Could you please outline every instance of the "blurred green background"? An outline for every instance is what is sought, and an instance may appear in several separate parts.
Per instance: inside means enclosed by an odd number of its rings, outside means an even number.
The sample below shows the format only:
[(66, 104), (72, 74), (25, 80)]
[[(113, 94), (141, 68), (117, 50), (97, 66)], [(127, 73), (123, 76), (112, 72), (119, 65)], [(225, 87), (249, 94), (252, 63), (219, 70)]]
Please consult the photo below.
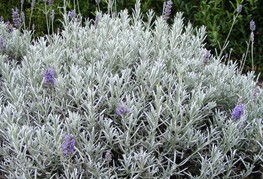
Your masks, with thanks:
[[(237, 14), (236, 9), (239, 4), (243, 5), (242, 11), (238, 16), (229, 39), (229, 45), (225, 51), (224, 55), (231, 53), (231, 59), (241, 63), (242, 55), (245, 54), (251, 31), (249, 27), (250, 21), (253, 19), (256, 23), (254, 48), (253, 53), (255, 69), (257, 73), (263, 73), (263, 30), (263, 18), (262, 14), (263, 10), (263, 0), (172, 0), (173, 4), (172, 17), (176, 12), (180, 11), (184, 12), (185, 23), (190, 22), (196, 27), (203, 25), (207, 26), (207, 33), (206, 48), (215, 53), (215, 49), (220, 49), (220, 45), (222, 46), (232, 25), (233, 17)], [(36, 1), (32, 14), (31, 25), (29, 25), (31, 10), (31, 0), (25, 0), (22, 6), (20, 0), (0, 0), (0, 16), (2, 16), (4, 21), (10, 21), (12, 24), (12, 8), (16, 7), (25, 13), (25, 28), (30, 29), (34, 28), (34, 38), (45, 35), (49, 32), (52, 32), (51, 27), (50, 14), (51, 10), (55, 11), (54, 29), (63, 29), (61, 22), (64, 2), (63, 0), (54, 0), (53, 4), (49, 7), (49, 0), (36, 0)], [(107, 13), (108, 7), (108, 1), (102, 0), (97, 5), (95, 0), (68, 0), (66, 4), (66, 8), (68, 11), (74, 9), (85, 18), (94, 19), (95, 11), (100, 10)], [(145, 14), (149, 9), (153, 9), (157, 15), (162, 15), (164, 0), (141, 0), (142, 13)], [(119, 11), (126, 8), (131, 13), (136, 0), (116, 0), (112, 10)], [(249, 48), (248, 54), (248, 58), (246, 59), (244, 72), (251, 70), (252, 64), (251, 52)], [(172, 18), (170, 18), (167, 23), (172, 23)], [(47, 18), (50, 23), (47, 24)]]

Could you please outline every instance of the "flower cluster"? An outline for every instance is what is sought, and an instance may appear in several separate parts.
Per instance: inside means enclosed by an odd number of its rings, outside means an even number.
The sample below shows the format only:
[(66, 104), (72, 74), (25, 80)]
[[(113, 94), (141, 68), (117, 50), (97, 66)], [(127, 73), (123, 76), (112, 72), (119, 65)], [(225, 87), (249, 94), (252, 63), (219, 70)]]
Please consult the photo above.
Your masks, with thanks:
[(112, 161), (112, 154), (110, 150), (107, 150), (107, 151), (105, 155), (105, 160), (108, 162)]
[(203, 59), (203, 63), (206, 64), (207, 64), (211, 56), (211, 54), (210, 50), (205, 49), (204, 52)]
[(68, 16), (72, 19), (76, 17), (76, 11), (74, 10), (72, 10), (68, 12)]
[(235, 107), (232, 112), (233, 113), (231, 113), (233, 118), (238, 119), (240, 119), (243, 114), (244, 114), (245, 106), (244, 104), (240, 104), (236, 106)]
[(242, 5), (238, 5), (237, 8), (237, 13), (241, 13), (243, 5), (242, 7)]
[(162, 15), (164, 20), (168, 20), (171, 14), (172, 6), (173, 4), (171, 0), (168, 0), (168, 1), (164, 3), (164, 7)]
[(63, 145), (63, 154), (66, 156), (71, 155), (75, 150), (75, 144), (76, 142), (73, 135), (69, 134), (68, 133), (65, 137)]
[(251, 20), (250, 23), (250, 29), (251, 31), (255, 31), (256, 27), (255, 21), (253, 20)]
[(21, 12), (20, 17), (21, 15), (21, 21), (24, 22), (25, 22), (25, 16), (24, 12)]
[(52, 9), (50, 13), (50, 18), (53, 22), (54, 20), (55, 13), (53, 9)]
[(0, 50), (4, 49), (5, 45), (4, 47), (4, 39), (1, 35), (0, 38)]
[(12, 9), (12, 18), (14, 27), (19, 28), (21, 26), (22, 22), (21, 17), (20, 17), (18, 8), (14, 8), (16, 9)]
[(251, 33), (250, 38), (253, 44), (254, 40), (254, 32), (256, 28), (256, 24), (254, 20), (251, 20), (250, 23), (250, 27)]
[(35, 5), (35, 0), (32, 0), (31, 3), (31, 9), (33, 9)]
[(9, 33), (11, 33), (14, 29), (12, 25), (8, 20), (7, 22), (5, 22), (6, 31)]
[(48, 6), (52, 6), (54, 2), (54, 0), (49, 0), (48, 2)]
[(130, 112), (132, 110), (128, 109), (127, 108), (124, 104), (122, 104), (120, 103), (116, 109), (116, 115), (119, 116), (124, 115)]
[(55, 74), (56, 74), (54, 69), (50, 67), (44, 72), (44, 84), (50, 86), (55, 86)]
[(114, 0), (109, 0), (108, 3), (109, 7), (112, 7), (114, 2)]

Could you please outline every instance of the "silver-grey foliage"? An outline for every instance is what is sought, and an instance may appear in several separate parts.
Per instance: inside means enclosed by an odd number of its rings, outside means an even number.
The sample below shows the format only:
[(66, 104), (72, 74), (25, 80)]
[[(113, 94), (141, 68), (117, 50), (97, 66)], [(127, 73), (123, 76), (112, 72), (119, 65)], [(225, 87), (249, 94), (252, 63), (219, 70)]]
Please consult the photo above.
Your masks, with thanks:
[[(0, 22), (0, 42), (1, 40), (0, 47), (0, 53), (8, 55), (11, 58), (13, 58), (17, 60), (20, 60), (21, 57), (26, 54), (31, 42), (31, 32), (27, 31), (20, 32), (20, 31), (12, 27), (12, 26), (9, 22), (5, 23), (1, 21)], [(20, 34), (24, 33), (23, 34), (23, 35)]]
[[(65, 21), (64, 29), (61, 33), (41, 38), (29, 46), (20, 64), (9, 60), (6, 55), (0, 55), (1, 79), (0, 133), (1, 147), (0, 151), (1, 161), (1, 169), (8, 178), (119, 178), (168, 178), (172, 176), (179, 178), (242, 178), (259, 172), (263, 162), (262, 156), (263, 148), (262, 127), (263, 98), (262, 90), (257, 88), (253, 73), (241, 76), (235, 64), (223, 65), (217, 57), (210, 56), (205, 63), (203, 58), (206, 52), (204, 48), (205, 28), (195, 29), (189, 24), (184, 26), (182, 14), (178, 13), (170, 27), (161, 17), (152, 22), (153, 14), (150, 10), (148, 23), (142, 21), (138, 2), (132, 18), (129, 17), (127, 11), (122, 11), (118, 15), (100, 14), (95, 27), (92, 21), (87, 21), (84, 26), (75, 21)], [(54, 87), (45, 86), (43, 72), (51, 66), (56, 72)], [(69, 155), (63, 155), (63, 143), (67, 134), (74, 136), (75, 148)], [(231, 117), (232, 109), (240, 103), (245, 104), (245, 113), (238, 120)], [(127, 112), (117, 115), (115, 111), (121, 103)]]

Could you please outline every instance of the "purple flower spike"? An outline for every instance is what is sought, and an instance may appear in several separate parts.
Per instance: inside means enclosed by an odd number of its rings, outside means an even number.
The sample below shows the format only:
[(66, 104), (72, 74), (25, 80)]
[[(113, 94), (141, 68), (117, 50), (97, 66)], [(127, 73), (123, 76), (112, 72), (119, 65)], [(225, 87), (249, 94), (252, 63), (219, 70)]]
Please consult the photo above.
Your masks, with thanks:
[(31, 9), (33, 9), (35, 5), (35, 0), (32, 0), (31, 3)]
[(63, 145), (63, 152), (65, 156), (67, 156), (71, 154), (75, 151), (75, 144), (76, 142), (73, 136), (74, 135), (68, 134), (65, 136), (65, 139)]
[(205, 64), (207, 64), (211, 56), (211, 54), (210, 50), (204, 49), (203, 62)]
[(105, 155), (105, 160), (109, 162), (111, 161), (113, 156), (112, 155), (111, 151), (109, 150), (108, 149)]
[(12, 18), (14, 27), (19, 28), (21, 26), (22, 22), (21, 17), (20, 17), (18, 8), (14, 8), (16, 9), (12, 9)]
[(238, 5), (237, 8), (237, 13), (241, 13), (243, 5), (242, 7), (242, 5)]
[(251, 20), (250, 23), (250, 29), (251, 31), (255, 31), (256, 27), (255, 21), (253, 20)]
[(24, 12), (21, 12), (20, 17), (21, 15), (21, 22), (25, 22), (25, 16)]
[(74, 10), (72, 10), (68, 12), (68, 16), (72, 19), (76, 17), (76, 11)]
[(54, 69), (50, 67), (44, 72), (44, 84), (50, 86), (55, 86), (55, 74), (56, 74)]
[(0, 38), (0, 51), (4, 49), (5, 47), (5, 41), (3, 37), (1, 35)]
[(171, 14), (172, 6), (173, 4), (171, 0), (168, 0), (168, 1), (164, 3), (164, 9), (162, 15), (164, 20), (168, 20)]
[(117, 108), (116, 109), (116, 115), (120, 116), (123, 115), (124, 115), (130, 112), (130, 109), (127, 109), (125, 105), (123, 104), (119, 104)]
[(49, 0), (48, 2), (48, 6), (52, 6), (54, 2), (54, 0)]
[(52, 9), (50, 13), (50, 18), (53, 22), (54, 21), (54, 17), (55, 13), (53, 9)]
[(241, 117), (244, 113), (245, 109), (245, 105), (244, 104), (240, 104), (238, 105), (233, 109), (232, 113), (231, 113), (233, 118), (238, 119), (242, 118)]

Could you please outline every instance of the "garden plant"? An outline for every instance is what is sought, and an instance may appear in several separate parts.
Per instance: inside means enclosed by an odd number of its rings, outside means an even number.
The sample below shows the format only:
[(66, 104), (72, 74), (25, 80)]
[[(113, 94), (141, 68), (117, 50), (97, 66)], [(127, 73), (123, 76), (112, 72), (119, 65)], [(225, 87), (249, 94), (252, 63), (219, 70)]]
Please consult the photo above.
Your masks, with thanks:
[[(141, 12), (140, 1), (136, 1), (132, 16), (126, 11), (103, 13), (97, 11), (95, 20), (84, 20), (80, 14), (63, 9), (63, 29), (32, 40), (32, 32), (12, 27), (6, 22), (0, 22), (0, 102), (0, 143), (0, 169), (4, 178), (19, 178), (23, 179), (38, 178), (83, 178), (87, 179), (110, 178), (157, 178), (208, 178), (261, 178), (263, 171), (263, 91), (257, 84), (258, 77), (253, 71), (243, 74), (235, 62), (229, 61), (223, 65), (220, 56), (213, 55), (205, 48), (206, 30), (204, 26), (195, 28), (184, 20), (183, 14), (178, 12), (174, 17), (170, 17), (171, 5), (168, 0), (165, 4), (162, 16), (156, 16), (152, 10), (147, 11), (146, 20)], [(166, 23), (172, 19), (173, 24)]]

